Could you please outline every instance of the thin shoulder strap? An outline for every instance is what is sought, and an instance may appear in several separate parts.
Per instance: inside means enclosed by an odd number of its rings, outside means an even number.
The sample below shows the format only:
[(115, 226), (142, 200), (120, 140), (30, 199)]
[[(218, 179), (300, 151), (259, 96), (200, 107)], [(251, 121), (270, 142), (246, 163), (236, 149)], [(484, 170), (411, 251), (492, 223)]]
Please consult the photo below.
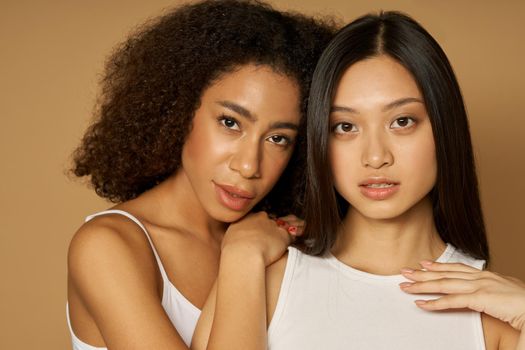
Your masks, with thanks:
[(113, 214), (121, 215), (126, 217), (138, 225), (142, 229), (146, 236), (150, 244), (152, 250), (156, 259), (157, 263), (163, 279), (167, 282), (168, 278), (161, 260), (153, 243), (149, 234), (143, 224), (135, 217), (131, 214), (127, 212), (122, 210), (113, 209), (99, 212), (86, 217), (85, 222), (87, 222), (96, 217), (104, 215)]

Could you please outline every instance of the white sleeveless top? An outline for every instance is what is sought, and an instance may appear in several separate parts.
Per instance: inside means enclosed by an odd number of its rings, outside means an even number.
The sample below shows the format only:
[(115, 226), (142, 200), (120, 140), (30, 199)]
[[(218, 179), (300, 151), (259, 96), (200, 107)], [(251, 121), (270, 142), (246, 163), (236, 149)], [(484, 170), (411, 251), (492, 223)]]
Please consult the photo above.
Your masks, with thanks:
[[(410, 295), (400, 290), (399, 283), (407, 281), (402, 275), (380, 276), (357, 270), (343, 263), (330, 254), (323, 257), (315, 257), (304, 254), (290, 246), (288, 259), (276, 309), (268, 330), (268, 342), (270, 350), (312, 350), (327, 349), (334, 350), (343, 349), (348, 350), (415, 349), (464, 350), (485, 349), (484, 339), (480, 314), (472, 311), (459, 311), (431, 312), (420, 309), (414, 304), (414, 300), (437, 297), (434, 295)], [(481, 269), (484, 265), (484, 261), (471, 258), (448, 244), (446, 250), (436, 261), (441, 262), (459, 262)]]
[[(86, 222), (97, 216), (109, 214), (116, 214), (125, 216), (137, 224), (144, 232), (150, 244), (158, 265), (163, 281), (162, 305), (166, 313), (179, 334), (187, 346), (190, 346), (192, 338), (201, 310), (191, 303), (169, 280), (159, 256), (147, 231), (141, 222), (132, 215), (127, 212), (120, 210), (108, 210), (86, 217)], [(96, 347), (92, 346), (80, 340), (74, 333), (70, 323), (68, 305), (66, 305), (66, 310), (67, 320), (72, 340), (72, 350), (102, 350), (108, 348)]]

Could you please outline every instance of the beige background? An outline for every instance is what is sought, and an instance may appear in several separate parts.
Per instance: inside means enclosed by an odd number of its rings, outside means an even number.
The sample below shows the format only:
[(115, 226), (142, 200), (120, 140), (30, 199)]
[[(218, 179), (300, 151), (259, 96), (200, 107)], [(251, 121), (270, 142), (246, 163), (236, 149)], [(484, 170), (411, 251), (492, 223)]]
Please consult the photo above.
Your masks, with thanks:
[[(104, 208), (109, 205), (80, 183), (68, 180), (64, 174), (70, 153), (78, 142), (89, 120), (104, 59), (113, 47), (134, 26), (179, 2), (163, 0), (26, 1), (0, 0), (0, 199), (0, 349), (59, 349), (70, 348), (65, 319), (67, 246), (71, 236), (87, 214)], [(479, 169), (482, 197), (493, 255), (493, 269), (525, 279), (525, 265), (521, 254), (525, 247), (525, 231), (522, 226), (525, 163), (525, 119), (523, 114), (525, 74), (525, 2), (455, 1), (275, 0), (274, 4), (280, 8), (300, 10), (312, 14), (334, 14), (346, 21), (364, 13), (382, 8), (406, 11), (422, 23), (442, 45), (456, 70), (463, 90), (470, 116), (474, 143)]]

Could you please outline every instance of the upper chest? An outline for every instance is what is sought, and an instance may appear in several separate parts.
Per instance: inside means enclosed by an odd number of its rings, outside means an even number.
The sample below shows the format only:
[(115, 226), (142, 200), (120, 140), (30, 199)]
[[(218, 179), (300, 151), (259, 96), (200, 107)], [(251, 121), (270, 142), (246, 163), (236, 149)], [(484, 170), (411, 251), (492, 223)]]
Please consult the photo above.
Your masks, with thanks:
[(182, 232), (170, 231), (165, 229), (148, 227), (148, 231), (166, 274), (169, 283), (181, 293), (187, 300), (201, 310), (212, 287), (217, 275), (220, 255), (220, 249), (216, 246), (211, 245), (201, 241), (189, 234)]

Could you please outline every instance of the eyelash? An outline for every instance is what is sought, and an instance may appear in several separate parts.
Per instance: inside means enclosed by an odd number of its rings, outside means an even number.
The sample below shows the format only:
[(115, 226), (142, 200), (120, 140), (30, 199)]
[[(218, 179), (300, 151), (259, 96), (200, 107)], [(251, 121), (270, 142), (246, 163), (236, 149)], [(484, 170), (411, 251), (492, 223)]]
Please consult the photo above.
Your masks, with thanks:
[[(416, 119), (413, 117), (408, 116), (404, 116), (402, 117), (396, 118), (390, 125), (391, 130), (392, 129), (408, 129), (412, 127), (416, 124)], [(349, 122), (341, 122), (332, 126), (331, 131), (337, 134), (345, 134), (355, 132), (357, 131), (355, 125)], [(399, 121), (405, 119), (409, 120), (408, 121), (408, 125), (404, 126), (393, 127), (394, 123), (398, 123), (399, 126)], [(339, 131), (336, 129), (343, 126), (350, 126), (351, 128), (350, 130), (346, 131), (343, 130)]]
[[(347, 122), (341, 122), (334, 125), (333, 125), (331, 129), (333, 133), (340, 134), (346, 134), (352, 132), (356, 132), (352, 130), (355, 128), (356, 128), (354, 124)], [(343, 125), (348, 126), (349, 126), (352, 128), (348, 131), (337, 131), (338, 128)]]
[[(240, 123), (234, 118), (226, 115), (222, 115), (216, 119), (218, 120), (218, 121), (220, 125), (230, 131), (239, 131), (240, 129)], [(285, 148), (289, 146), (293, 143), (293, 139), (287, 136), (281, 135), (272, 135), (265, 139), (276, 145), (280, 147), (284, 147)], [(279, 141), (273, 141), (272, 139), (277, 137), (281, 138), (280, 142), (284, 140), (285, 144), (280, 144)], [(230, 127), (226, 125), (227, 122), (231, 122), (235, 123), (235, 125)], [(237, 128), (233, 127), (237, 126)]]
[[(286, 136), (282, 135), (273, 135), (269, 137), (265, 140), (268, 140), (274, 144), (278, 146), (286, 148), (286, 147), (290, 146), (293, 142), (294, 141), (290, 138)], [(278, 137), (285, 141), (285, 144), (281, 144), (277, 142), (271, 141), (271, 139), (277, 137)]]
[[(217, 119), (220, 125), (227, 129), (227, 130), (238, 131), (240, 130), (240, 123), (234, 118), (229, 116), (223, 115), (217, 118)], [(226, 122), (231, 122), (235, 123), (235, 126), (237, 126), (237, 129), (233, 128), (235, 127), (233, 126), (230, 127), (226, 125)]]
[[(398, 118), (397, 118), (390, 124), (390, 128), (393, 129), (408, 129), (415, 125), (416, 123), (416, 119), (410, 116), (403, 116)], [(398, 122), (403, 119), (407, 119), (409, 124), (410, 125), (405, 126), (393, 127), (391, 126), (395, 123)]]

